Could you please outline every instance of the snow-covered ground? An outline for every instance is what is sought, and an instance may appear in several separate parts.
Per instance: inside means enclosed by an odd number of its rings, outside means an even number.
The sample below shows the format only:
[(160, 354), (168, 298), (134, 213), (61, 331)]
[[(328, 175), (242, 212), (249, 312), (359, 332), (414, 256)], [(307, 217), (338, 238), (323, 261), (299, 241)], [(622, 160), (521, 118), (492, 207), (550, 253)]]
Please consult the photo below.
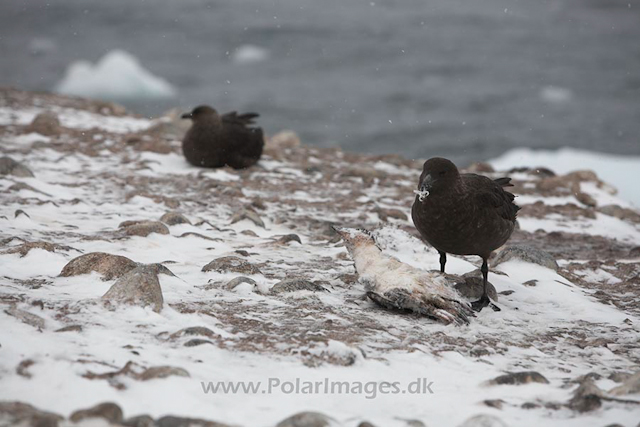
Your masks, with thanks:
[(640, 188), (637, 184), (637, 180), (640, 175), (640, 157), (606, 154), (571, 148), (565, 148), (558, 150), (533, 150), (526, 148), (518, 148), (509, 151), (497, 158), (488, 162), (499, 170), (507, 170), (514, 167), (526, 166), (531, 167), (546, 167), (557, 173), (562, 174), (577, 170), (594, 170), (601, 179), (615, 187), (619, 193), (619, 197), (632, 203), (637, 207), (640, 207)]
[[(126, 417), (146, 413), (155, 418), (170, 414), (249, 426), (271, 426), (298, 411), (319, 411), (335, 419), (335, 425), (356, 426), (365, 419), (377, 426), (408, 426), (408, 420), (421, 420), (428, 425), (460, 425), (473, 415), (488, 414), (500, 420), (488, 425), (535, 426), (636, 425), (639, 406), (605, 400), (601, 408), (582, 414), (564, 406), (572, 396), (580, 376), (593, 373), (598, 386), (607, 391), (616, 385), (611, 373), (637, 371), (639, 359), (640, 308), (616, 287), (630, 282), (635, 271), (590, 264), (604, 255), (593, 251), (589, 263), (581, 256), (558, 257), (559, 272), (514, 258), (495, 267), (489, 277), (500, 294), (500, 313), (485, 309), (465, 327), (443, 326), (427, 319), (384, 311), (362, 297), (364, 287), (354, 279), (353, 264), (341, 243), (331, 234), (329, 224), (375, 228), (377, 241), (384, 251), (418, 268), (438, 269), (438, 255), (413, 234), (408, 214), (420, 165), (391, 157), (382, 159), (308, 147), (268, 148), (261, 164), (247, 171), (196, 169), (179, 156), (178, 144), (143, 132), (153, 122), (127, 117), (111, 117), (68, 108), (0, 106), (2, 152), (32, 169), (35, 177), (0, 175), (0, 400), (20, 401), (63, 415), (109, 400), (122, 406)], [(105, 307), (99, 300), (116, 279), (104, 281), (98, 273), (59, 278), (59, 273), (71, 259), (94, 251), (120, 255), (140, 263), (163, 263), (175, 276), (159, 274), (165, 305), (161, 311), (129, 306)], [(552, 247), (553, 230), (582, 238), (583, 249), (602, 239), (611, 250), (627, 253), (640, 241), (639, 223), (598, 212), (593, 218), (552, 213), (537, 219), (524, 209), (515, 241), (530, 244), (545, 242), (552, 253), (563, 253), (565, 242)], [(433, 394), (362, 392), (358, 394), (266, 392), (269, 381), (377, 383), (398, 382), (402, 390), (419, 377), (432, 382)], [(169, 226), (169, 234), (152, 233), (145, 237), (124, 235), (118, 225), (125, 220), (157, 220), (168, 211), (182, 212), (191, 222)], [(111, 379), (91, 379), (91, 375), (117, 371), (131, 361), (141, 369), (166, 365), (185, 369), (189, 375), (143, 380), (117, 374)], [(66, 131), (53, 137), (20, 132), (41, 108), (57, 112)], [(259, 393), (205, 394), (201, 382), (250, 381), (262, 383)], [(257, 273), (202, 271), (203, 265), (224, 256), (238, 256), (261, 270)], [(539, 371), (550, 383), (486, 386), (488, 380), (513, 371)], [(269, 289), (285, 278), (302, 278), (323, 287), (327, 292), (297, 291), (278, 295)], [(583, 182), (580, 187), (600, 205), (626, 204), (594, 182)], [(460, 275), (478, 269), (476, 258), (450, 256), (446, 272)], [(27, 241), (60, 244), (53, 252), (36, 247), (23, 256), (12, 251)], [(524, 173), (513, 174), (517, 189), (530, 189), (540, 178)], [(11, 307), (36, 315), (45, 322), (41, 328), (20, 321)], [(174, 333), (195, 325), (209, 328), (211, 336), (183, 336)], [(493, 162), (498, 169), (524, 164), (515, 153)], [(572, 194), (556, 194), (548, 207), (579, 203)], [(522, 196), (523, 207), (546, 199), (532, 190)], [(138, 131), (142, 141), (152, 141), (153, 152), (137, 146), (130, 133)], [(240, 275), (255, 280), (228, 290), (226, 283)], [(637, 269), (637, 255), (616, 260)], [(192, 338), (207, 338), (204, 345), (184, 346)], [(500, 408), (484, 404), (485, 400), (503, 400)], [(603, 302), (600, 292), (607, 292), (616, 304)], [(70, 325), (79, 325), (81, 330), (55, 332)], [(35, 362), (23, 370), (16, 368), (27, 359)], [(300, 241), (279, 239), (294, 232)], [(264, 225), (244, 214), (253, 211)], [(174, 152), (154, 150), (168, 144)], [(536, 167), (546, 158), (531, 160)], [(639, 393), (624, 398), (640, 400)], [(628, 289), (637, 302), (637, 290)]]

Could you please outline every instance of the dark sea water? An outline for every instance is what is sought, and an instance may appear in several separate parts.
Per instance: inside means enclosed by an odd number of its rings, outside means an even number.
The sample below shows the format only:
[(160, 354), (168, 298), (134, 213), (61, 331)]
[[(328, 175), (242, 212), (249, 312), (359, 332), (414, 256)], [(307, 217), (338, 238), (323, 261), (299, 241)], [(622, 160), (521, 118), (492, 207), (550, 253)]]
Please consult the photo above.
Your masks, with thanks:
[[(94, 62), (112, 49), (122, 49), (136, 56), (147, 69), (175, 85), (179, 95), (173, 100), (128, 102), (130, 108), (147, 115), (155, 115), (175, 106), (187, 108), (207, 102), (220, 110), (255, 110), (262, 114), (260, 122), (269, 134), (287, 127), (298, 131), (304, 142), (323, 146), (338, 145), (348, 150), (375, 153), (395, 153), (418, 158), (442, 155), (461, 163), (494, 157), (513, 147), (553, 148), (567, 146), (621, 154), (640, 154), (640, 0), (420, 0), (363, 1), (357, 0), (159, 0), (155, 1), (125, 0), (4, 0), (0, 2), (0, 84), (33, 90), (50, 90), (61, 79), (68, 64), (81, 58)], [(240, 63), (232, 59), (234, 50), (248, 44), (267, 49), (269, 57), (261, 62)]]

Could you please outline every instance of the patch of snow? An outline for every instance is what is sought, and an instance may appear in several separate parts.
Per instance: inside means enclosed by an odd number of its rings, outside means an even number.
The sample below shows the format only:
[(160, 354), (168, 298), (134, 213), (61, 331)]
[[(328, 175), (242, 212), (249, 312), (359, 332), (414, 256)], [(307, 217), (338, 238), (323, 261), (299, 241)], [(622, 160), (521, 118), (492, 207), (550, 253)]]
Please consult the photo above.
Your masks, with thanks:
[(50, 142), (51, 138), (37, 133), (30, 133), (26, 134), (18, 135), (11, 141), (17, 145), (21, 145), (23, 144), (28, 145), (32, 144), (36, 142)]
[[(549, 323), (563, 323), (571, 319), (575, 321), (585, 321), (598, 323), (621, 324), (626, 317), (625, 313), (610, 305), (601, 304), (590, 296), (588, 292), (572, 284), (554, 271), (535, 264), (528, 263), (520, 260), (511, 260), (497, 266), (497, 270), (504, 272), (507, 276), (492, 274), (490, 280), (498, 290), (513, 290), (514, 294), (507, 296), (500, 296), (500, 302), (506, 306), (510, 306), (507, 317), (520, 316), (520, 322), (535, 316), (541, 316)], [(537, 281), (534, 287), (521, 285), (533, 278)]]
[(286, 196), (286, 199), (295, 200), (300, 200), (308, 202), (315, 202), (319, 203), (326, 202), (330, 202), (332, 199), (324, 197), (312, 197), (309, 193), (305, 191), (297, 190), (296, 192), (290, 193)]
[(575, 270), (574, 274), (584, 278), (587, 282), (597, 283), (616, 284), (621, 282), (621, 280), (615, 276), (608, 272), (602, 269), (595, 270)]
[(342, 342), (334, 340), (330, 340), (323, 346), (314, 347), (308, 351), (312, 354), (333, 356), (337, 358), (346, 359), (352, 359), (354, 362), (363, 360), (363, 355), (361, 351)]
[(535, 150), (527, 148), (518, 148), (509, 151), (498, 157), (489, 161), (492, 166), (498, 170), (507, 170), (514, 167), (533, 167), (544, 166), (559, 174), (565, 174), (572, 171), (589, 169), (594, 171), (600, 179), (613, 185), (618, 191), (621, 198), (633, 203), (636, 207), (640, 207), (640, 186), (636, 185), (636, 180), (629, 178), (637, 176), (640, 169), (640, 156), (618, 155), (600, 153), (570, 148), (564, 148), (557, 150)]
[(517, 219), (521, 229), (525, 231), (534, 232), (539, 229), (549, 232), (556, 231), (560, 231), (579, 234), (582, 233), (595, 236), (602, 236), (610, 238), (618, 239), (625, 242), (632, 243), (640, 241), (640, 225), (623, 221), (617, 218), (606, 215), (600, 213), (596, 213), (596, 219), (584, 218), (578, 218), (568, 221), (560, 215), (555, 214), (549, 215), (542, 219), (522, 216)]
[(199, 174), (208, 178), (221, 181), (236, 181), (240, 179), (238, 175), (229, 172), (223, 169), (215, 169), (199, 168), (188, 163), (183, 156), (175, 153), (162, 154), (151, 152), (143, 152), (140, 156), (141, 161), (148, 169), (140, 171), (141, 174), (147, 176), (164, 176), (168, 174), (182, 175)]
[(201, 174), (206, 177), (214, 180), (223, 181), (236, 181), (240, 180), (240, 176), (236, 174), (228, 172), (227, 170), (221, 169), (214, 170), (208, 170)]
[(173, 153), (163, 154), (152, 152), (143, 152), (140, 156), (140, 161), (150, 169), (142, 171), (142, 174), (150, 176), (159, 176), (167, 174), (185, 175), (196, 174), (202, 170), (191, 165), (185, 160), (184, 156)]
[[(63, 127), (79, 129), (86, 129), (99, 128), (109, 132), (118, 133), (126, 133), (139, 131), (148, 128), (151, 124), (150, 120), (128, 116), (120, 117), (97, 114), (88, 111), (55, 106), (46, 110), (54, 113), (58, 115), (60, 123)], [(0, 107), (0, 125), (28, 125), (40, 113), (46, 111), (42, 108), (29, 108), (22, 110), (16, 110), (5, 107)], [(16, 137), (12, 142), (24, 142), (20, 137)], [(27, 138), (48, 138), (44, 136), (32, 137)]]
[(569, 204), (567, 203), (580, 204), (574, 196), (558, 197), (551, 196), (549, 197), (544, 197), (540, 195), (528, 195), (516, 195), (515, 202), (521, 206), (529, 204), (533, 204), (537, 202), (543, 202), (546, 206), (562, 205)]
[(19, 110), (7, 107), (0, 107), (0, 125), (6, 126), (11, 125), (28, 125), (41, 110), (37, 108), (30, 108)]
[(622, 207), (633, 207), (632, 204), (616, 196), (617, 190), (611, 186), (606, 186), (599, 188), (596, 183), (587, 181), (587, 182), (580, 182), (580, 189), (581, 191), (590, 195), (596, 200), (599, 206), (610, 205), (610, 204), (619, 205)]
[(115, 100), (170, 98), (176, 96), (176, 90), (165, 80), (152, 74), (142, 66), (137, 58), (123, 50), (113, 50), (102, 57), (95, 65), (87, 61), (76, 61), (68, 67), (63, 78), (53, 89), (59, 93), (100, 99)]
[(127, 116), (122, 117), (106, 116), (85, 111), (67, 108), (53, 108), (52, 111), (58, 114), (62, 126), (71, 128), (84, 129), (100, 128), (113, 133), (123, 133), (134, 132), (146, 129), (151, 125), (151, 121), (147, 119), (138, 118)]
[(375, 169), (389, 174), (396, 175), (403, 175), (412, 177), (416, 175), (416, 172), (410, 169), (398, 167), (398, 166), (382, 161), (378, 161), (373, 165)]
[(58, 275), (67, 261), (63, 254), (49, 252), (42, 249), (37, 248), (29, 251), (26, 256), (22, 257), (17, 254), (7, 255), (0, 257), (0, 270), (4, 275), (21, 279), (29, 279), (34, 277), (34, 266), (37, 266), (37, 277), (54, 277)]

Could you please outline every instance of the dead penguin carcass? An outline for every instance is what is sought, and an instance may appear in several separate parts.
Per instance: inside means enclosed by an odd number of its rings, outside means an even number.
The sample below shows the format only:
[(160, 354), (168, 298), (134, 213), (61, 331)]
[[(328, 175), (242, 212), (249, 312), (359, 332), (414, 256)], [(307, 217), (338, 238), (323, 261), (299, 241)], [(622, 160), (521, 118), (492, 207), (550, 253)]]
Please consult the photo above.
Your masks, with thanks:
[(454, 288), (450, 287), (445, 276), (433, 272), (429, 272), (415, 268), (383, 253), (377, 245), (372, 235), (367, 230), (334, 227), (345, 242), (348, 250), (355, 263), (355, 267), (360, 281), (364, 283), (367, 296), (379, 305), (386, 308), (407, 311), (432, 318), (446, 324), (454, 323), (459, 324), (469, 324), (468, 316), (474, 316), (470, 306)]

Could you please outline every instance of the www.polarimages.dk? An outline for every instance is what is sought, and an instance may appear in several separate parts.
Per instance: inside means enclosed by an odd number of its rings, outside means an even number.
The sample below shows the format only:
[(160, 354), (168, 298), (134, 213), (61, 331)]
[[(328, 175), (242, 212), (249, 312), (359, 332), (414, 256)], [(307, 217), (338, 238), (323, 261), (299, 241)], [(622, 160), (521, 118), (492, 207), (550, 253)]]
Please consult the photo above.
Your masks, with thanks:
[(268, 378), (266, 384), (261, 381), (220, 381), (200, 382), (204, 394), (270, 394), (274, 393), (291, 394), (340, 394), (363, 395), (368, 399), (373, 399), (379, 395), (400, 394), (434, 394), (433, 383), (426, 378), (418, 378), (404, 386), (399, 381), (371, 381), (367, 382), (355, 381), (335, 381), (325, 378), (321, 381), (307, 381), (297, 378), (285, 382), (278, 378)]

